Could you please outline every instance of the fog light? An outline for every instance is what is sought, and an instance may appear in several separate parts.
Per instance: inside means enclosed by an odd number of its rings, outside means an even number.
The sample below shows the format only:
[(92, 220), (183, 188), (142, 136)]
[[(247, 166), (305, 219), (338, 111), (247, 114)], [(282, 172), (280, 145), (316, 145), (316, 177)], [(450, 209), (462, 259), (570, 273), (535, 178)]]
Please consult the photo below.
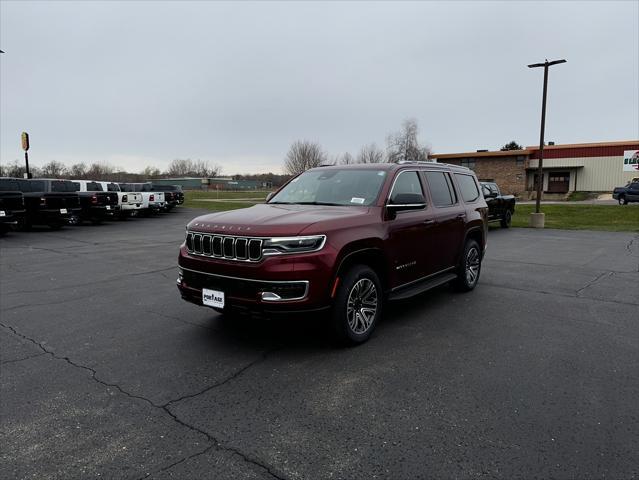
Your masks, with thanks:
[(176, 282), (179, 285), (181, 285), (183, 281), (183, 272), (182, 268), (178, 268), (178, 276)]
[(272, 292), (261, 292), (261, 297), (263, 301), (275, 301), (282, 300), (280, 296)]

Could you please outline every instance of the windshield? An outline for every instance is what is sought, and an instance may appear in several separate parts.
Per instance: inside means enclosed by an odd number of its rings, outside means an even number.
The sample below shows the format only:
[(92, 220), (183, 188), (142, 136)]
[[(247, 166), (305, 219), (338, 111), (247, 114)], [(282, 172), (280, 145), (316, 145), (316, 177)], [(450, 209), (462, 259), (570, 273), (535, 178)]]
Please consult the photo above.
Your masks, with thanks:
[(386, 177), (387, 172), (382, 170), (334, 169), (307, 171), (290, 182), (267, 203), (272, 204), (306, 204), (352, 206), (365, 206), (372, 205), (376, 200)]

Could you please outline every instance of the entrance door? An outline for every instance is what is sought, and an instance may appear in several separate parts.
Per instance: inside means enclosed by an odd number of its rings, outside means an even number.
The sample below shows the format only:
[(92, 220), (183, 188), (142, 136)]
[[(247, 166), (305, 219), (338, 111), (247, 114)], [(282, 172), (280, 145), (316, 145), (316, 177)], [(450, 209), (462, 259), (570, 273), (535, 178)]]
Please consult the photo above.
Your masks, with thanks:
[(570, 172), (549, 172), (548, 193), (567, 193), (569, 190), (570, 176)]

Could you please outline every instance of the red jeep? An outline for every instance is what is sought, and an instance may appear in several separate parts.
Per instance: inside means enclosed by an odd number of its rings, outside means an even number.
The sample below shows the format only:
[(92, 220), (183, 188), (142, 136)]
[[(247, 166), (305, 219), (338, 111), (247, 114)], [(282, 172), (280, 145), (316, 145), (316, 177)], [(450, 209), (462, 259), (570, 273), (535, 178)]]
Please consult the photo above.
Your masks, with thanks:
[(448, 282), (453, 282), (458, 289), (468, 291), (476, 287), (486, 246), (487, 224), (487, 207), (474, 173), (470, 169), (446, 164), (418, 162), (394, 164), (376, 164), (320, 167), (309, 170), (294, 178), (267, 199), (266, 203), (243, 209), (199, 216), (187, 225), (186, 238), (180, 249), (178, 287), (184, 300), (225, 312), (244, 310), (267, 313), (329, 310), (333, 329), (340, 340), (351, 343), (360, 343), (368, 339), (381, 315), (385, 301), (407, 298)]

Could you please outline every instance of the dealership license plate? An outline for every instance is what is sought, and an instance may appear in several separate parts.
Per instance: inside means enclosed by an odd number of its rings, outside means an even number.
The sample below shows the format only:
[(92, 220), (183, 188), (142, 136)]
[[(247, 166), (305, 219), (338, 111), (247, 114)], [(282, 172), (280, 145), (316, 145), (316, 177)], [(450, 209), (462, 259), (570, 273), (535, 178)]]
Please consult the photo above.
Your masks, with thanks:
[(204, 305), (213, 307), (218, 308), (223, 308), (225, 303), (225, 296), (224, 292), (215, 290), (203, 289), (202, 292), (202, 300)]
[(106, 210), (111, 210), (111, 206), (109, 205), (107, 205), (106, 208)]
[(0, 217), (2, 217), (6, 216), (6, 215), (5, 211), (0, 211)]
[(61, 214), (66, 214), (68, 213), (66, 208), (61, 208), (60, 211)]

